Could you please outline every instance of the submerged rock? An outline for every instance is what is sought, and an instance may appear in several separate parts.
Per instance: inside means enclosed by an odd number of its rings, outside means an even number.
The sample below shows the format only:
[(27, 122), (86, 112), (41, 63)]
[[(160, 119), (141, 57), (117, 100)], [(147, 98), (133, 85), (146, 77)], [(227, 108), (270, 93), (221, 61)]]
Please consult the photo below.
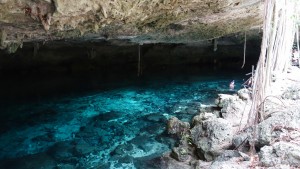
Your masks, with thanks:
[(91, 145), (85, 141), (82, 140), (80, 141), (76, 144), (75, 149), (76, 153), (80, 156), (82, 155), (86, 155), (91, 153), (96, 150), (96, 147), (92, 145)]
[(116, 155), (121, 156), (122, 156), (129, 152), (133, 150), (133, 145), (131, 144), (120, 144), (122, 145), (118, 145), (110, 154), (112, 156)]

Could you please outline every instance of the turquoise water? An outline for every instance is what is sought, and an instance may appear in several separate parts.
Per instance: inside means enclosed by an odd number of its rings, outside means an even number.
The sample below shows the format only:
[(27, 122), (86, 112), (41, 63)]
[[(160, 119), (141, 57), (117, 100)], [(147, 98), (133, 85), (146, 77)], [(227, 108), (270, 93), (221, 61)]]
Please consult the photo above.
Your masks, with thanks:
[(5, 95), (1, 96), (1, 107), (0, 168), (107, 168), (159, 168), (158, 164), (159, 158), (163, 153), (168, 151), (175, 145), (175, 140), (165, 132), (168, 117), (175, 116), (184, 121), (190, 121), (193, 116), (198, 113), (200, 106), (204, 104), (212, 104), (218, 93), (235, 93), (227, 88), (231, 80), (235, 80), (238, 89), (243, 81), (244, 73), (203, 73), (158, 75), (138, 78), (115, 78), (102, 81), (99, 77), (96, 81), (94, 75), (91, 79), (85, 78), (61, 78), (54, 82), (50, 80), (25, 80), (16, 84), (14, 80), (7, 80), (1, 90)]

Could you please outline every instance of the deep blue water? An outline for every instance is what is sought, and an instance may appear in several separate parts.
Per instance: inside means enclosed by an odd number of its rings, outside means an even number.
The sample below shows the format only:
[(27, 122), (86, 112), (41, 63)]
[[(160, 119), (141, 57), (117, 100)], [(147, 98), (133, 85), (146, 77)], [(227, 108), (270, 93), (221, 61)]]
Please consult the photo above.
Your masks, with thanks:
[(175, 142), (165, 131), (167, 119), (174, 115), (184, 121), (189, 121), (198, 111), (202, 104), (213, 104), (218, 93), (234, 93), (227, 88), (231, 80), (236, 80), (236, 89), (238, 89), (243, 81), (244, 73), (237, 72), (233, 73), (195, 72), (187, 74), (182, 73), (153, 75), (139, 78), (120, 76), (103, 80), (102, 76), (94, 76), (39, 78), (35, 77), (29, 78), (6, 78), (1, 85), (1, 99), (0, 162), (0, 168), (86, 168), (156, 168), (155, 160), (174, 146)]

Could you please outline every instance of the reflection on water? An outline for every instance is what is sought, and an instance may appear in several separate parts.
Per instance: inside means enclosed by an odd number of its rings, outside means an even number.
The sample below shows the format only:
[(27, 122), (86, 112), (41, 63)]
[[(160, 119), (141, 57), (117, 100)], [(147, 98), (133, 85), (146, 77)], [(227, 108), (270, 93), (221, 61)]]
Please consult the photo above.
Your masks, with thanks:
[(139, 78), (120, 75), (103, 77), (98, 75), (68, 77), (64, 76), (57, 77), (31, 77), (3, 78), (1, 86), (1, 101), (0, 168), (7, 168), (96, 168), (156, 168), (158, 157), (172, 148), (175, 142), (165, 131), (166, 121), (171, 116), (177, 116), (180, 120), (188, 121), (197, 113), (201, 104), (212, 104), (218, 93), (226, 93), (235, 92), (229, 90), (228, 85), (234, 78), (237, 88), (242, 82), (243, 74), (229, 73), (192, 73), (185, 73), (165, 74), (146, 76)]

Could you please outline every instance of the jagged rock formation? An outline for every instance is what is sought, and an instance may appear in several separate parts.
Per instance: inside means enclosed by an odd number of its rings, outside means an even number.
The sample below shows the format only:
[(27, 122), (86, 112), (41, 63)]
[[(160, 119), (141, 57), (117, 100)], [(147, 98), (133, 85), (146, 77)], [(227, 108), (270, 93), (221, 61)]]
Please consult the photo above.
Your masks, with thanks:
[(142, 43), (162, 42), (171, 43), (179, 43), (195, 42), (251, 29), (256, 28), (262, 24), (262, 3), (258, 0), (156, 0), (125, 0), (25, 0), (0, 0), (0, 29), (1, 49), (8, 48), (12, 52), (24, 42), (33, 41), (44, 41), (69, 38), (86, 39), (129, 39), (135, 42)]
[[(172, 153), (166, 154), (162, 157), (163, 168), (171, 168), (176, 165), (176, 162), (182, 165), (188, 165), (184, 168), (202, 168), (206, 169), (233, 168), (241, 169), (246, 168), (297, 168), (300, 164), (300, 127), (299, 123), (300, 119), (299, 104), (300, 99), (296, 97), (283, 97), (288, 93), (297, 93), (299, 86), (299, 82), (290, 77), (298, 77), (300, 72), (299, 68), (290, 68), (290, 72), (287, 77), (278, 78), (276, 82), (272, 82), (272, 89), (280, 90), (269, 95), (264, 101), (264, 112), (260, 112), (264, 120), (259, 122), (257, 125), (248, 126), (246, 121), (248, 117), (249, 107), (251, 102), (247, 101), (247, 93), (249, 93), (248, 89), (243, 89), (238, 92), (238, 96), (232, 95), (219, 94), (219, 98), (216, 101), (216, 105), (222, 108), (219, 113), (219, 117), (213, 112), (202, 112), (193, 118), (192, 124), (195, 125), (191, 127), (189, 137), (192, 138), (189, 145), (183, 144), (181, 139), (178, 147), (173, 149)], [(250, 144), (254, 144), (256, 153), (251, 152)], [(236, 121), (239, 121), (240, 130), (236, 130)], [(191, 150), (189, 152), (177, 150)], [(180, 154), (175, 157), (171, 154)], [(178, 124), (183, 123), (177, 119)], [(239, 105), (245, 109), (238, 108)], [(174, 161), (169, 159), (174, 157)], [(235, 119), (233, 115), (237, 115)]]

